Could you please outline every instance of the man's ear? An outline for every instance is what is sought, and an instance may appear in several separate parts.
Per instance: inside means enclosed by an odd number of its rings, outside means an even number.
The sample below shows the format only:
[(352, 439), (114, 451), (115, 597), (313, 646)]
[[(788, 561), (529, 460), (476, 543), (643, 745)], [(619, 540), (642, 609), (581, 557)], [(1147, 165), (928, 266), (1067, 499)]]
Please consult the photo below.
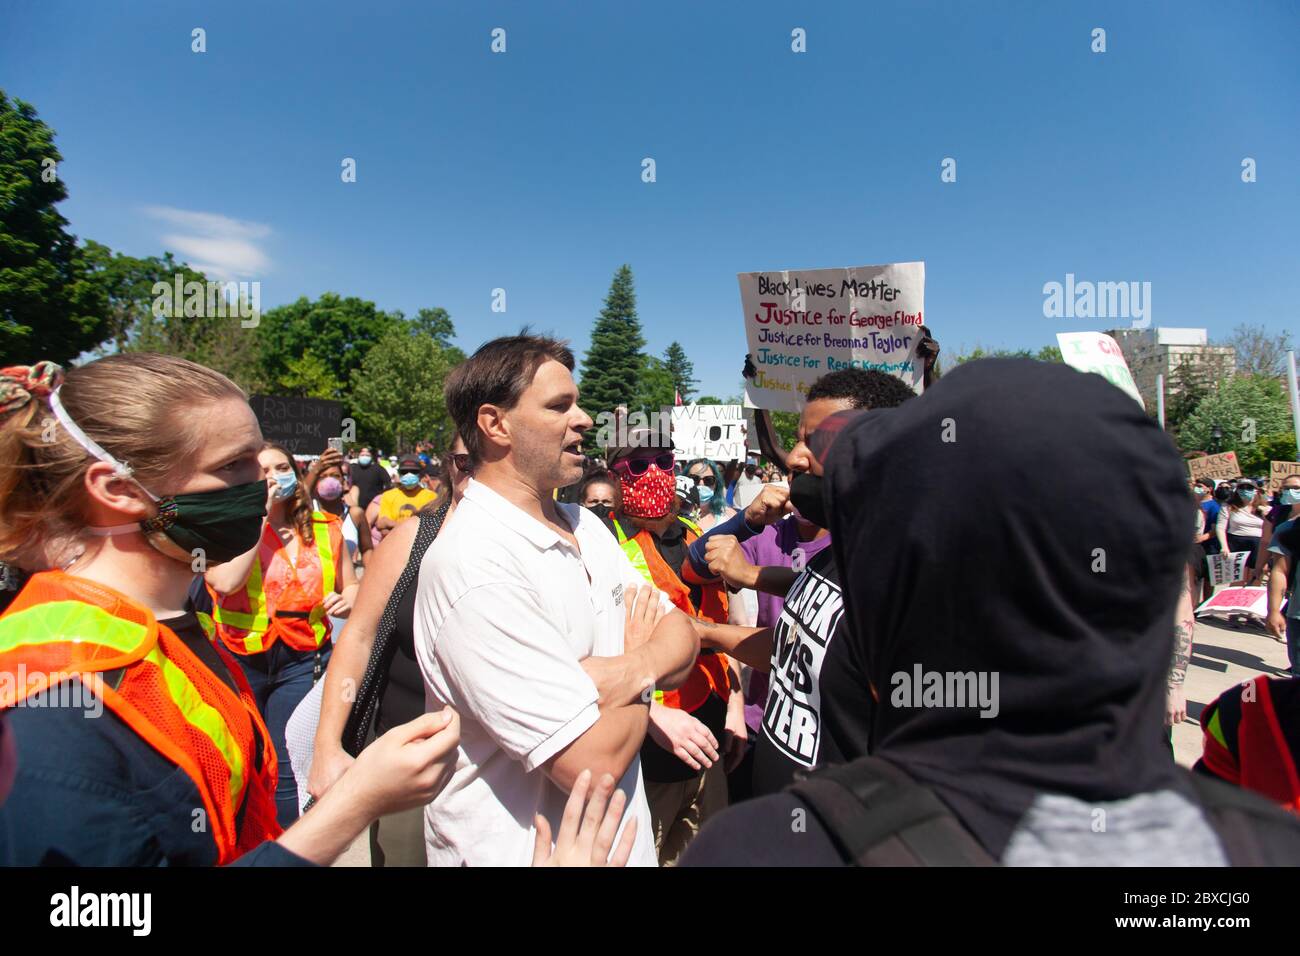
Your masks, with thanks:
[(476, 422), (483, 435), (483, 439), (495, 446), (508, 450), (511, 446), (510, 428), (507, 418), (507, 411), (499, 406), (485, 403), (479, 407)]
[(141, 520), (151, 515), (154, 510), (151, 499), (137, 482), (119, 476), (113, 466), (103, 462), (94, 462), (87, 470), (84, 480), (84, 488), (89, 498), (92, 511), (111, 511), (121, 516), (121, 523), (131, 520)]

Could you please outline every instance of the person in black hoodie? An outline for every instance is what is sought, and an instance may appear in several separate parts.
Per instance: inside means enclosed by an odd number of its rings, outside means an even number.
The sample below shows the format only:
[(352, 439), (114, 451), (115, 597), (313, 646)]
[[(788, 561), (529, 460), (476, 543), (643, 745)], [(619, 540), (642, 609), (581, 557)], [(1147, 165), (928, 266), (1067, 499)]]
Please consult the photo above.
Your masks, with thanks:
[[(943, 863), (1030, 865), (1215, 865), (1300, 862), (1300, 822), (1251, 794), (1191, 774), (1175, 765), (1160, 736), (1177, 598), (1192, 506), (1180, 460), (1171, 442), (1129, 397), (1098, 376), (1031, 360), (988, 359), (963, 365), (919, 399), (894, 409), (863, 412), (842, 427), (832, 447), (809, 445), (826, 465), (823, 491), (849, 624), (847, 638), (858, 645), (876, 707), (867, 755), (817, 773), (786, 791), (731, 808), (704, 827), (682, 864), (805, 865)], [(917, 506), (902, 516), (889, 503), (890, 489), (904, 489)], [(977, 508), (962, 487), (984, 489)]]

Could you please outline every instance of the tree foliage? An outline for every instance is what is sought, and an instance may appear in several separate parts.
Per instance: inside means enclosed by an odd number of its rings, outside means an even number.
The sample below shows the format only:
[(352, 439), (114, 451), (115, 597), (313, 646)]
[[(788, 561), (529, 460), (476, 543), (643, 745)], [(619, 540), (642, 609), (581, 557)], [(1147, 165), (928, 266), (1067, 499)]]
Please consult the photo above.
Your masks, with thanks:
[(613, 412), (618, 405), (626, 405), (631, 409), (636, 403), (640, 375), (648, 367), (641, 352), (645, 344), (637, 314), (632, 271), (628, 265), (623, 265), (616, 272), (600, 314), (593, 327), (591, 345), (583, 360), (581, 374), (581, 398), (584, 408), (594, 416), (602, 412)]
[(44, 358), (66, 364), (99, 343), (105, 334), (104, 302), (98, 286), (89, 281), (83, 254), (56, 205), (68, 196), (57, 165), (63, 158), (54, 144), (54, 135), (29, 103), (11, 99), (0, 89), (0, 365), (31, 364)]
[(1262, 325), (1239, 324), (1225, 344), (1234, 348), (1237, 374), (1264, 376), (1281, 380), (1285, 376), (1286, 364), (1286, 353), (1293, 348), (1290, 331), (1271, 333)]
[(683, 347), (677, 341), (673, 341), (666, 350), (664, 356), (664, 361), (671, 375), (676, 391), (681, 397), (683, 403), (690, 403), (698, 381), (694, 377), (693, 363), (689, 360)]
[(349, 403), (345, 405), (344, 414), (356, 418), (360, 437), (387, 448), (400, 448), (417, 440), (432, 440), (437, 447), (446, 447), (454, 427), (446, 408), (443, 389), (446, 377), (456, 363), (457, 350), (442, 344), (426, 332), (405, 324), (390, 329), (367, 353), (352, 378)]
[(1261, 440), (1284, 435), (1291, 431), (1291, 415), (1287, 396), (1280, 382), (1264, 376), (1240, 375), (1229, 379), (1205, 395), (1181, 425), (1178, 435), (1179, 446), (1186, 450), (1211, 450), (1213, 441), (1212, 433), (1216, 424), (1222, 431), (1222, 439), (1218, 451), (1235, 451), (1244, 470), (1250, 461), (1256, 466), (1261, 457)]

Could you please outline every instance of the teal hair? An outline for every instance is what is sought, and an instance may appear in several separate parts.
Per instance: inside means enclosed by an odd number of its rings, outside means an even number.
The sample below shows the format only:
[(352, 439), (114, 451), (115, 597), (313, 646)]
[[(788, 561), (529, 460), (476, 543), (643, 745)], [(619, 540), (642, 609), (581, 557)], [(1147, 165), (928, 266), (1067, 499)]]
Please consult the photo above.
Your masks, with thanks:
[(726, 490), (721, 471), (717, 463), (712, 460), (700, 458), (689, 462), (683, 473), (687, 475), (696, 464), (703, 464), (708, 467), (715, 480), (713, 497), (706, 508), (717, 518), (721, 517), (726, 506)]

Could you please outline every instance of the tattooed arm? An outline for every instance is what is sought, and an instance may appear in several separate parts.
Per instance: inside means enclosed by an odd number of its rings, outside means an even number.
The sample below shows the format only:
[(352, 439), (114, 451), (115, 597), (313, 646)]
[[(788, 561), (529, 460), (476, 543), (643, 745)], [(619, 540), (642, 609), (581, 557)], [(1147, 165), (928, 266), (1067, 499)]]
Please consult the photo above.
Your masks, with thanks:
[(1186, 718), (1186, 707), (1184, 683), (1191, 654), (1195, 622), (1193, 606), (1185, 574), (1184, 585), (1181, 589), (1175, 617), (1174, 630), (1174, 651), (1168, 676), (1168, 690), (1165, 722), (1167, 727), (1180, 723)]

